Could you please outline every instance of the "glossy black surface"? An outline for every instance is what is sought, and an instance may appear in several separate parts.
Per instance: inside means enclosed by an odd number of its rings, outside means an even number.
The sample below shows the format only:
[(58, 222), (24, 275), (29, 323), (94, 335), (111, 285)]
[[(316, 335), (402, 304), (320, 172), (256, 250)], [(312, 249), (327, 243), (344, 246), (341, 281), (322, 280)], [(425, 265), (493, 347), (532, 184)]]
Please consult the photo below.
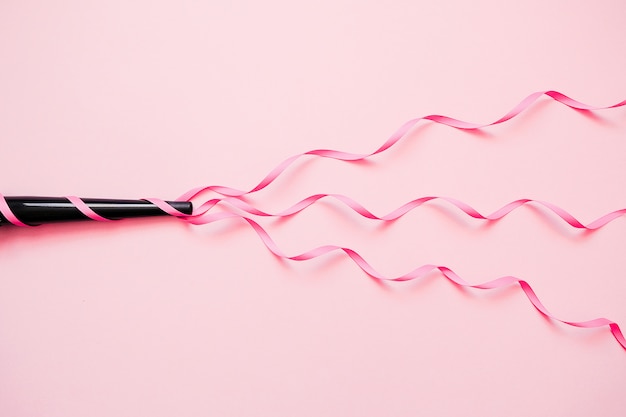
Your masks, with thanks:
[[(62, 222), (84, 220), (90, 219), (82, 214), (68, 199), (61, 197), (41, 197), (21, 196), (19, 197), (4, 197), (14, 215), (24, 223), (32, 225), (55, 222)], [(82, 199), (94, 212), (108, 219), (117, 219), (168, 215), (155, 205), (145, 200), (122, 200), (86, 198)], [(172, 207), (186, 214), (191, 214), (193, 208), (191, 202), (167, 202)], [(0, 225), (11, 224), (0, 213)]]

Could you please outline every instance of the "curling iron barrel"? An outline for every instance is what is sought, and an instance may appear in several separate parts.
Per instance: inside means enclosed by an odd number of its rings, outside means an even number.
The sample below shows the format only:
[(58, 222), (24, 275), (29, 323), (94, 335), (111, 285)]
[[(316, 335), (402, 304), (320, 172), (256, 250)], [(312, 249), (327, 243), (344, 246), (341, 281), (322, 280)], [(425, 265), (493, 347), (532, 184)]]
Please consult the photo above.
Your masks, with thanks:
[[(45, 223), (90, 220), (69, 199), (62, 197), (32, 197), (4, 197), (11, 212), (21, 221), (29, 225), (36, 225)], [(113, 220), (142, 217), (162, 216), (169, 215), (152, 203), (145, 200), (127, 200), (86, 198), (82, 200), (89, 208), (102, 217)], [(192, 203), (187, 201), (167, 201), (166, 203), (184, 214), (191, 214), (193, 209)], [(0, 225), (11, 224), (4, 215), (0, 214)]]

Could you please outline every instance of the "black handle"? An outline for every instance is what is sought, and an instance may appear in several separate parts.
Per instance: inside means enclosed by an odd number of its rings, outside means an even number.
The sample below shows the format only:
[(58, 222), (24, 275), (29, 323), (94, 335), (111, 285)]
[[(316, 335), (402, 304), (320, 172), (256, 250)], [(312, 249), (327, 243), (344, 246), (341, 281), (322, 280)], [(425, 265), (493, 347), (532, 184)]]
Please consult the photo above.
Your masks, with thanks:
[[(36, 225), (45, 223), (89, 220), (89, 218), (80, 212), (67, 198), (61, 197), (4, 197), (9, 207), (15, 216), (24, 223), (31, 225)], [(125, 200), (85, 198), (81, 200), (95, 212), (103, 217), (115, 220), (126, 218), (161, 216), (168, 215), (151, 202), (144, 200)], [(176, 209), (186, 214), (191, 214), (193, 209), (192, 202), (168, 201), (167, 203)], [(0, 225), (11, 223), (0, 213)]]

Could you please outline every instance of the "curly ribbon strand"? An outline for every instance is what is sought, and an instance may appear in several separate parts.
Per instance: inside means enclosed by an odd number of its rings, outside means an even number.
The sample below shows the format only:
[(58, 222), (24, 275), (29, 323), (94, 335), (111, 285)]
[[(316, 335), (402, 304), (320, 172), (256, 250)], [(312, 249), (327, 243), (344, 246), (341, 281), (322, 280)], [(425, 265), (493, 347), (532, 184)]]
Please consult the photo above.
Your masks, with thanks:
[(177, 200), (187, 201), (207, 191), (212, 191), (227, 197), (241, 197), (264, 189), (277, 179), (288, 167), (301, 157), (309, 155), (345, 161), (361, 161), (383, 152), (396, 144), (420, 121), (426, 120), (463, 130), (475, 130), (503, 123), (519, 115), (544, 95), (566, 106), (576, 110), (587, 111), (608, 109), (621, 107), (626, 105), (626, 100), (607, 106), (592, 106), (573, 99), (559, 92), (550, 90), (532, 93), (525, 98), (506, 114), (493, 122), (484, 124), (472, 123), (441, 115), (431, 115), (420, 117), (407, 121), (390, 136), (384, 144), (374, 151), (367, 154), (351, 153), (342, 151), (326, 149), (317, 149), (294, 155), (286, 159), (269, 172), (257, 185), (247, 191), (236, 189), (231, 187), (216, 185), (202, 186), (194, 188), (181, 195)]
[[(507, 204), (490, 214), (483, 215), (471, 206), (459, 200), (453, 198), (436, 196), (428, 196), (415, 199), (382, 216), (375, 215), (361, 204), (347, 196), (340, 194), (326, 194), (322, 193), (313, 195), (301, 200), (288, 208), (276, 213), (269, 213), (259, 209), (247, 202), (238, 198), (216, 198), (207, 201), (195, 209), (193, 214), (187, 217), (200, 218), (207, 214), (215, 206), (219, 204), (226, 204), (252, 215), (264, 217), (275, 217), (282, 218), (289, 217), (301, 212), (322, 199), (327, 198), (332, 198), (339, 201), (364, 218), (388, 222), (394, 221), (411, 211), (430, 201), (441, 200), (451, 204), (472, 218), (489, 221), (498, 221), (520, 207), (529, 204), (536, 204), (547, 208), (571, 226), (578, 229), (595, 230), (626, 214), (626, 208), (610, 212), (587, 224), (584, 224), (568, 212), (558, 206), (548, 202), (530, 199), (518, 199)], [(155, 204), (157, 200), (147, 199)], [(165, 208), (161, 203), (160, 206), (165, 212)]]

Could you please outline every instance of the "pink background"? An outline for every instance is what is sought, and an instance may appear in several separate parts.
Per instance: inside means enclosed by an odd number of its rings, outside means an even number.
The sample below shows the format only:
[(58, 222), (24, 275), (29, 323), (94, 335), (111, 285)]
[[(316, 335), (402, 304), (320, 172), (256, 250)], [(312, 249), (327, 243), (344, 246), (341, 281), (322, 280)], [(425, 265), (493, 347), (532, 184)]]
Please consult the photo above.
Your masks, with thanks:
[[(519, 288), (496, 291), (460, 290), (437, 273), (409, 283), (380, 286), (339, 253), (305, 263), (277, 261), (245, 223), (233, 220), (196, 228), (168, 218), (105, 224), (52, 225), (34, 229), (2, 227), (0, 237), (0, 416), (452, 416), (622, 416), (626, 405), (626, 353), (606, 330), (576, 329), (549, 322), (534, 310)], [(555, 89), (587, 103), (606, 106), (626, 98), (625, 10), (624, 1), (394, 1), (238, 2), (160, 1), (1, 1), (0, 9), (0, 192), (6, 195), (78, 195), (83, 197), (174, 198), (193, 186), (217, 184), (249, 189), (285, 157), (317, 147), (365, 153), (376, 149), (402, 122), (434, 112), (475, 122), (492, 122), (533, 91)], [(252, 201), (264, 210), (278, 210), (316, 192), (345, 193), (381, 216), (412, 198), (428, 195), (454, 196), (487, 213), (518, 197), (536, 198), (556, 203), (586, 222), (626, 205), (626, 107), (584, 115), (545, 98), (517, 119), (477, 134), (424, 122), (397, 146), (361, 165), (305, 157)], [(424, 263), (447, 265), (473, 284), (509, 274), (528, 280), (550, 311), (565, 319), (582, 320), (605, 316), (626, 326), (625, 217), (594, 233), (577, 232), (543, 208), (524, 207), (496, 224), (473, 220), (445, 203), (431, 203), (388, 225), (362, 219), (329, 199), (286, 221), (261, 220), (283, 250), (292, 255), (328, 242), (355, 248), (383, 273), (396, 276)]]

